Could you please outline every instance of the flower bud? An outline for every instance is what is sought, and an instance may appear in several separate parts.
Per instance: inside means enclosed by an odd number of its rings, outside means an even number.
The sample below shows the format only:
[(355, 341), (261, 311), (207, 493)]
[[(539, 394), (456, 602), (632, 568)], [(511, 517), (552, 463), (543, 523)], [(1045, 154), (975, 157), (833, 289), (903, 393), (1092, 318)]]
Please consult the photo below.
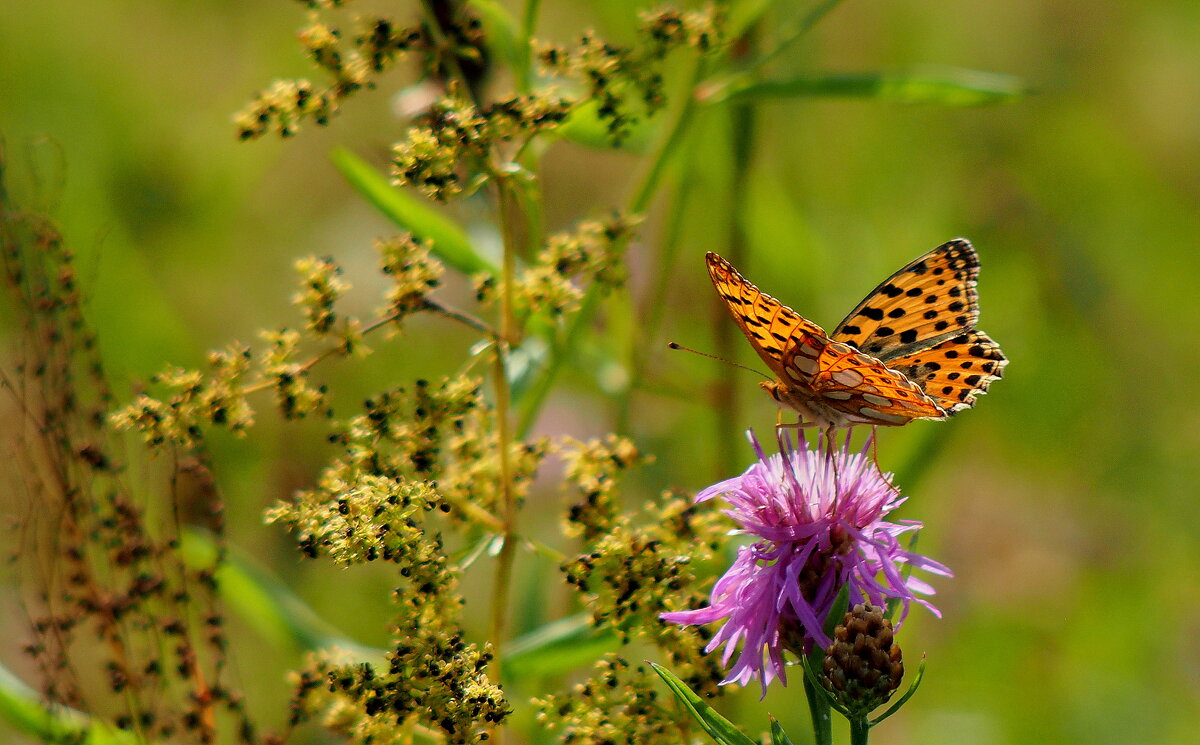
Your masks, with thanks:
[(902, 650), (894, 641), (891, 621), (884, 616), (883, 609), (869, 604), (857, 604), (846, 615), (844, 621), (835, 628), (832, 642), (826, 650), (821, 679), (822, 684), (837, 704), (852, 714), (864, 715), (886, 702), (899, 685), (903, 676)]

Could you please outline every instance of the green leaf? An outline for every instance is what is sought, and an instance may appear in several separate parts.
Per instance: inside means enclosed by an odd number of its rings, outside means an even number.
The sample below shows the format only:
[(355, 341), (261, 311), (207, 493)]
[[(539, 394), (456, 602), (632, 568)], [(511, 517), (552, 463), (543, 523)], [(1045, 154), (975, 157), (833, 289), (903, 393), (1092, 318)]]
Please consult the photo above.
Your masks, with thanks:
[(472, 566), (489, 548), (496, 537), (496, 533), (486, 532), (473, 544), (469, 545), (459, 552), (455, 557), (458, 571), (464, 571)]
[(769, 9), (772, 4), (772, 0), (743, 0), (730, 5), (729, 17), (726, 23), (725, 34), (727, 38), (737, 39), (752, 25), (760, 20)]
[(915, 693), (921, 684), (926, 667), (926, 662), (923, 658), (915, 678), (910, 686), (904, 695), (890, 706), (884, 713), (873, 719), (868, 723), (873, 727), (892, 715), (902, 707)]
[(576, 614), (544, 625), (508, 643), (501, 657), (505, 678), (515, 681), (534, 677), (559, 674), (571, 671), (593, 662), (601, 656), (619, 646), (619, 639), (610, 631), (602, 631), (592, 625), (589, 614)]
[(614, 146), (608, 131), (607, 122), (598, 116), (599, 104), (594, 100), (587, 100), (573, 109), (565, 121), (556, 131), (561, 137), (577, 144), (600, 149), (618, 149), (638, 154), (646, 152), (653, 140), (656, 127), (643, 114), (633, 123), (618, 146)]
[(782, 80), (740, 83), (725, 91), (723, 96), (714, 96), (709, 100), (768, 99), (806, 97), (841, 97), (864, 98), (903, 104), (926, 104), (953, 107), (966, 107), (1008, 103), (1028, 95), (1028, 90), (1020, 78), (1008, 75), (956, 68), (942, 68), (936, 70), (896, 73), (827, 74)]
[(782, 727), (774, 717), (770, 715), (772, 745), (794, 745), (792, 741)]
[(0, 664), (0, 718), (9, 723), (15, 729), (38, 740), (52, 745), (86, 743), (90, 745), (146, 745), (146, 741), (138, 739), (134, 733), (120, 730), (105, 721), (66, 707), (56, 707), (49, 709), (43, 705), (39, 695), (27, 686), (5, 667)]
[(552, 342), (547, 362), (541, 369), (538, 378), (527, 385), (522, 384), (522, 394), (517, 402), (519, 413), (517, 437), (524, 438), (535, 422), (559, 372), (577, 348), (584, 333), (599, 307), (604, 295), (603, 290), (597, 283), (593, 283), (586, 291), (580, 307), (569, 321), (563, 334)]
[(478, 13), (483, 25), (485, 43), (492, 54), (504, 61), (506, 65), (514, 69), (524, 64), (526, 55), (521, 55), (518, 51), (518, 34), (516, 21), (501, 4), (493, 0), (468, 0), (468, 4)]
[[(337, 646), (349, 650), (361, 659), (383, 659), (386, 653), (382, 650), (365, 646), (347, 637), (326, 621), (268, 570), (242, 551), (231, 546), (215, 575), (220, 596), (227, 606), (256, 630), (262, 637), (278, 647), (297, 647), (308, 650)], [(209, 533), (195, 529), (186, 529), (181, 539), (181, 554), (186, 566), (195, 569), (212, 567), (216, 554), (216, 547)]]
[[(823, 631), (826, 637), (832, 638), (837, 625), (843, 621), (849, 606), (849, 585), (843, 585), (833, 602), (823, 624)], [(814, 646), (808, 657), (815, 668), (819, 668), (824, 656), (824, 651)]]
[(664, 681), (675, 696), (699, 724), (715, 741), (724, 745), (758, 745), (753, 740), (710, 707), (682, 681), (664, 667), (651, 662), (651, 667)]
[(419, 239), (432, 241), (432, 253), (452, 268), (469, 275), (479, 272), (497, 273), (498, 269), (478, 253), (461, 227), (432, 208), (422, 199), (395, 187), (371, 165), (348, 150), (338, 147), (331, 154), (332, 161), (353, 188), (395, 224), (410, 232)]

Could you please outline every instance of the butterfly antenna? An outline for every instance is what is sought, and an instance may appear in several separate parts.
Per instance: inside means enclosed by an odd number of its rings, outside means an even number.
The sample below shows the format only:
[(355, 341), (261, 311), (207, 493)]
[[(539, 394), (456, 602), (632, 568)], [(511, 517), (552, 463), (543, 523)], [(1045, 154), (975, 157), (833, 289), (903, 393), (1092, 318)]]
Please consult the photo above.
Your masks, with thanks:
[(671, 341), (668, 345), (669, 349), (686, 351), (725, 363), (735, 367), (750, 371), (763, 377), (770, 380), (769, 376), (756, 369), (730, 361), (718, 356), (698, 351)]

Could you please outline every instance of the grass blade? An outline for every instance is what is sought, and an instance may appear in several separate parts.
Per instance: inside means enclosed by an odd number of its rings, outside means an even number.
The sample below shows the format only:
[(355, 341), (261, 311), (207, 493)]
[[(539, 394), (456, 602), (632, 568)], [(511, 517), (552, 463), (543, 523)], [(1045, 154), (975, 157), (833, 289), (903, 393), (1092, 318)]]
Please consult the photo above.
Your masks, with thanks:
[(966, 107), (1009, 103), (1028, 95), (1029, 91), (1020, 78), (1008, 75), (956, 68), (940, 69), (907, 73), (865, 73), (806, 76), (785, 80), (750, 82), (726, 91), (724, 100), (750, 99), (759, 100), (805, 97), (835, 97), (862, 98), (896, 103), (936, 105), (950, 107)]
[[(224, 561), (217, 570), (216, 577), (219, 595), (224, 602), (264, 638), (278, 647), (294, 646), (307, 651), (336, 646), (350, 650), (360, 659), (381, 659), (386, 652), (367, 647), (347, 637), (322, 618), (275, 576), (243, 552), (231, 547)], [(181, 544), (183, 561), (192, 569), (212, 567), (216, 549), (210, 536), (204, 531), (189, 529), (184, 532)]]
[(43, 742), (52, 744), (85, 743), (89, 745), (133, 745), (146, 742), (138, 738), (131, 732), (119, 730), (102, 720), (93, 718), (82, 712), (64, 707), (49, 709), (42, 703), (38, 694), (27, 686), (5, 667), (0, 664), (0, 718), (9, 723), (15, 729)]
[(339, 147), (332, 151), (331, 160), (354, 189), (396, 225), (410, 232), (419, 239), (432, 241), (432, 253), (449, 266), (465, 274), (484, 272), (498, 273), (498, 269), (478, 253), (461, 227), (431, 207), (422, 199), (392, 185), (389, 180), (368, 163), (350, 151)]
[(618, 647), (620, 642), (612, 631), (601, 631), (592, 625), (589, 614), (577, 614), (544, 625), (510, 642), (501, 656), (505, 679), (514, 681), (539, 676), (565, 673), (591, 663), (604, 654)]
[(754, 740), (746, 735), (730, 722), (710, 707), (682, 681), (667, 669), (651, 662), (651, 667), (664, 681), (675, 696), (699, 724), (714, 740), (723, 745), (757, 745)]
[(771, 730), (772, 745), (794, 745), (790, 738), (775, 718), (771, 715), (770, 719), (771, 723)]

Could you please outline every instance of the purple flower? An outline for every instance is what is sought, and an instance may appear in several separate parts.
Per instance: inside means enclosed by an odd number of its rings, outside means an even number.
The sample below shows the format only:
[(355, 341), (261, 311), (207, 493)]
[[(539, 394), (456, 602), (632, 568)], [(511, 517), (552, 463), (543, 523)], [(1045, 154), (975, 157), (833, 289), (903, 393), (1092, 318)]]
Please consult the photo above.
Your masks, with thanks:
[(726, 621), (705, 649), (708, 653), (724, 644), (723, 664), (727, 665), (741, 644), (740, 654), (723, 683), (737, 682), (743, 686), (756, 676), (764, 689), (776, 676), (786, 686), (783, 649), (802, 655), (814, 643), (827, 647), (829, 640), (822, 631), (824, 620), (842, 587), (849, 585), (849, 604), (867, 601), (881, 607), (890, 598), (902, 602), (901, 622), (914, 601), (940, 617), (938, 610), (917, 594), (933, 595), (933, 587), (918, 579), (902, 576), (903, 563), (943, 576), (952, 576), (944, 565), (901, 547), (898, 536), (921, 529), (922, 523), (909, 520), (889, 522), (882, 519), (905, 501), (891, 484), (891, 475), (882, 473), (868, 453), (870, 439), (860, 452), (849, 451), (849, 435), (841, 446), (827, 449), (820, 437), (814, 450), (802, 437), (800, 450), (786, 430), (779, 430), (780, 452), (767, 457), (751, 431), (748, 435), (759, 459), (740, 476), (712, 485), (695, 496), (698, 503), (721, 495), (731, 507), (725, 512), (742, 526), (737, 532), (758, 537), (757, 543), (739, 548), (736, 561), (714, 586), (708, 607), (661, 614), (664, 620), (688, 626)]

